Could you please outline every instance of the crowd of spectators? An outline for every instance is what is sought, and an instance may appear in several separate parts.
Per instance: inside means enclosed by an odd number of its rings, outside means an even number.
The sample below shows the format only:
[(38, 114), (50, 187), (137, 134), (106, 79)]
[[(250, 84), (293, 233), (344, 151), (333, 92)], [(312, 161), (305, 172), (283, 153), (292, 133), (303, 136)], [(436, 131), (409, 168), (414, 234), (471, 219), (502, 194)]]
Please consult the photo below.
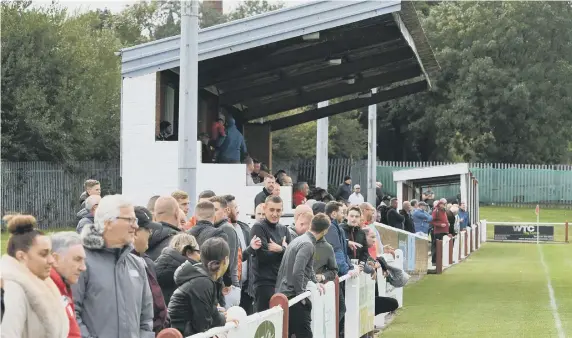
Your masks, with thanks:
[[(241, 307), (247, 315), (268, 309), (270, 298), (278, 291), (291, 299), (304, 292), (308, 281), (315, 282), (322, 293), (324, 284), (339, 276), (366, 273), (376, 280), (378, 270), (387, 275), (387, 264), (383, 258), (384, 254), (394, 255), (394, 249), (383, 245), (380, 234), (374, 225), (375, 221), (425, 237), (431, 236), (434, 250), (435, 239), (451, 236), (470, 225), (465, 203), (449, 204), (444, 199), (436, 200), (429, 188), (421, 200), (404, 201), (399, 211), (397, 199), (382, 195), (382, 186), (378, 183), (378, 206), (365, 202), (359, 185), (352, 186), (350, 176), (346, 177), (333, 196), (317, 189), (311, 190), (307, 182), (294, 183), (293, 201), (294, 213), (293, 224), (280, 224), (284, 206), (279, 194), (280, 186), (292, 186), (292, 179), (283, 171), (272, 174), (258, 162), (247, 157), (247, 181), (262, 188), (256, 198), (253, 226), (239, 221), (239, 206), (234, 196), (207, 191), (200, 192), (195, 210), (189, 210), (189, 195), (182, 191), (174, 191), (170, 196), (151, 196), (146, 206), (136, 206), (120, 195), (101, 196), (101, 184), (94, 180), (87, 180), (81, 197), (76, 232), (62, 232), (47, 236), (38, 229), (35, 218), (30, 215), (14, 215), (6, 220), (10, 234), (7, 251), (1, 262), (6, 309), (3, 313), (2, 337), (153, 337), (164, 328), (173, 328), (188, 336), (237, 319), (226, 315), (230, 307)], [(288, 336), (311, 337), (311, 303), (305, 299), (291, 308)], [(375, 314), (394, 311), (398, 305), (394, 298), (380, 297), (376, 287)], [(344, 334), (344, 283), (340, 287), (340, 336)], [(231, 131), (222, 129), (228, 138)]]

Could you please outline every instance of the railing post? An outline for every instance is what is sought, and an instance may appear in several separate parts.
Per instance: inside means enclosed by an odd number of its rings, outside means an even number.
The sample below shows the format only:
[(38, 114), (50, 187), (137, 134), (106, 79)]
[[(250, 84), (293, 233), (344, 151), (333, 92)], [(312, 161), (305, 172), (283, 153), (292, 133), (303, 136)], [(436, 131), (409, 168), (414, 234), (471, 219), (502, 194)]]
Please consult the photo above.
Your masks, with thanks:
[(282, 338), (288, 338), (288, 334), (289, 312), (289, 306), (287, 297), (283, 294), (281, 293), (277, 293), (272, 296), (270, 300), (270, 308), (272, 308), (276, 306), (281, 306), (283, 310), (283, 329)]
[(184, 338), (183, 336), (177, 329), (173, 328), (166, 328), (159, 332), (159, 333), (157, 336), (157, 338)]
[(566, 221), (565, 226), (565, 243), (569, 243), (569, 225), (568, 221)]
[(452, 237), (449, 242), (449, 258), (448, 256), (449, 261), (449, 265), (452, 265), (453, 263), (453, 259), (454, 243), (455, 239)]
[(476, 240), (475, 246), (476, 250), (478, 250), (480, 245), (480, 234), (478, 225), (475, 225), (475, 242)]
[(442, 249), (443, 243), (443, 241), (441, 240), (436, 240), (436, 272), (437, 274), (441, 274), (443, 270), (443, 264), (442, 255), (443, 247)]
[(468, 257), (469, 253), (467, 249), (468, 249), (468, 239), (469, 237), (467, 232), (466, 230), (464, 235), (465, 239), (464, 243), (465, 253), (465, 258)]
[(339, 326), (340, 322), (339, 317), (340, 316), (339, 309), (340, 304), (339, 304), (340, 284), (339, 280), (339, 276), (336, 275), (334, 280), (335, 288), (335, 292), (336, 320), (336, 324), (335, 322), (336, 328), (336, 338), (338, 338), (340, 333)]

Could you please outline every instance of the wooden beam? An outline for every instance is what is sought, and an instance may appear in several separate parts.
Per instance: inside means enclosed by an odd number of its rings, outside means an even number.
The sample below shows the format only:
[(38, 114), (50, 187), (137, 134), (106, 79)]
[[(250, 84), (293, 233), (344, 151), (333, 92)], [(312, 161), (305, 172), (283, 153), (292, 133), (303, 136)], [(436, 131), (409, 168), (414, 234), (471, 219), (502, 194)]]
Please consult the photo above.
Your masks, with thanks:
[(311, 84), (359, 73), (363, 71), (414, 57), (409, 46), (404, 46), (394, 50), (353, 60), (338, 66), (332, 66), (325, 68), (272, 82), (250, 87), (246, 87), (239, 90), (222, 93), (220, 97), (221, 104), (235, 104), (253, 98), (261, 97), (281, 92)]
[(279, 99), (266, 104), (255, 106), (249, 104), (249, 102), (245, 102), (248, 108), (244, 115), (244, 119), (251, 120), (268, 116), (285, 111), (313, 104), (323, 101), (344, 96), (349, 94), (362, 92), (370, 89), (413, 78), (421, 74), (421, 69), (417, 63), (389, 72), (378, 75), (356, 80), (354, 85), (342, 84), (305, 93), (296, 96)]
[(307, 44), (300, 48), (294, 48), (286, 52), (267, 55), (264, 59), (256, 58), (251, 58), (249, 63), (243, 64), (237, 64), (233, 62), (230, 67), (221, 67), (208, 75), (203, 76), (199, 76), (199, 87), (205, 87), (219, 83), (242, 78), (254, 74), (274, 70), (289, 65), (306, 62), (314, 60), (325, 59), (331, 55), (345, 52), (371, 45), (400, 40), (401, 34), (397, 26), (387, 26), (383, 24), (368, 27), (347, 32), (334, 39), (312, 44)]
[(348, 100), (322, 108), (308, 111), (294, 115), (270, 121), (269, 122), (272, 131), (282, 130), (293, 126), (316, 120), (371, 105), (391, 100), (426, 90), (428, 85), (426, 80), (421, 80), (410, 84), (401, 86), (374, 94), (369, 98), (357, 98), (352, 100)]

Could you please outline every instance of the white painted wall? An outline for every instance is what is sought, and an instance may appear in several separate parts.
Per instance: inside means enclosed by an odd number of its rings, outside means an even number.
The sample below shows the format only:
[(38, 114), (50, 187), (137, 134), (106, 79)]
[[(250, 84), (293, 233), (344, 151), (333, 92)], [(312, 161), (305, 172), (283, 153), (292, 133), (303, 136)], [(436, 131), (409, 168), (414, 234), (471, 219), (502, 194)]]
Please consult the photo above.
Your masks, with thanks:
[[(143, 76), (123, 79), (122, 104), (122, 121), (121, 140), (122, 154), (121, 158), (122, 170), (122, 193), (137, 205), (146, 205), (150, 197), (154, 195), (168, 195), (177, 188), (178, 180), (177, 172), (178, 164), (178, 142), (168, 141), (155, 141), (156, 73)], [(246, 168), (244, 164), (206, 164), (200, 163), (201, 152), (198, 151), (199, 163), (197, 170), (197, 192), (205, 190), (212, 190), (218, 194), (231, 194), (235, 196), (239, 205), (242, 219), (247, 220), (247, 214), (254, 213), (254, 197), (262, 190), (262, 186), (246, 186)], [(292, 213), (292, 187), (281, 187), (281, 196), (284, 201), (284, 213)]]

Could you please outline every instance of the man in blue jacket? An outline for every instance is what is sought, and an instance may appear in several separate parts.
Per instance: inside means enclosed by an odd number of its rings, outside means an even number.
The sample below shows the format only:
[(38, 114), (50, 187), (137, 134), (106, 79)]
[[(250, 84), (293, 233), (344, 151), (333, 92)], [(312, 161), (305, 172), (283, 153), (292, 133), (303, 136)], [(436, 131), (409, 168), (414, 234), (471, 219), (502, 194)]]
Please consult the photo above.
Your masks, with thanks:
[(235, 121), (232, 117), (228, 117), (226, 125), (226, 137), (220, 137), (217, 146), (218, 150), (217, 163), (241, 163), (241, 158), (247, 154), (247, 150), (243, 135), (240, 132), (236, 126)]
[(467, 227), (471, 227), (470, 220), (470, 216), (468, 211), (466, 211), (466, 204), (465, 202), (461, 202), (459, 206), (458, 214), (460, 222), (460, 230), (463, 230), (467, 228)]
[(428, 205), (424, 202), (420, 202), (416, 205), (419, 206), (413, 210), (412, 217), (416, 234), (424, 237), (428, 236), (430, 226), (429, 222), (433, 221), (432, 220), (432, 215), (428, 213)]
[[(359, 274), (359, 270), (352, 265), (347, 252), (348, 245), (352, 250), (363, 247), (359, 244), (351, 241), (348, 241), (343, 230), (340, 226), (340, 224), (343, 220), (344, 216), (341, 210), (341, 203), (332, 201), (326, 204), (325, 211), (326, 215), (331, 219), (331, 224), (325, 237), (326, 241), (333, 247), (336, 262), (338, 266), (338, 275), (341, 277), (347, 274), (351, 274), (353, 276)], [(339, 302), (340, 306), (339, 325), (340, 333), (344, 333), (345, 300), (344, 295), (345, 287), (345, 283), (340, 283)]]

